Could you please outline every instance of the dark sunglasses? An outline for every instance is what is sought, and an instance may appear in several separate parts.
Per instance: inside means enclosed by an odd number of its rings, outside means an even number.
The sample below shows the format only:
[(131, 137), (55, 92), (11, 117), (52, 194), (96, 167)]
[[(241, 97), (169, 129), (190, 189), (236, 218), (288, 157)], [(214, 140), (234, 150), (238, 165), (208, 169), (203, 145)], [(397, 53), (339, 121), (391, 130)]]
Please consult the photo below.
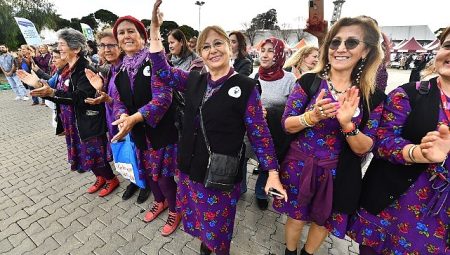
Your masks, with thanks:
[[(351, 50), (355, 48), (361, 43), (364, 42), (354, 38), (350, 38), (346, 40), (345, 39), (344, 44), (347, 50)], [(340, 39), (334, 38), (336, 39), (332, 39), (329, 46), (330, 49), (334, 50), (338, 49), (342, 42), (342, 40)]]
[(446, 50), (450, 50), (450, 41), (446, 41), (440, 46)]

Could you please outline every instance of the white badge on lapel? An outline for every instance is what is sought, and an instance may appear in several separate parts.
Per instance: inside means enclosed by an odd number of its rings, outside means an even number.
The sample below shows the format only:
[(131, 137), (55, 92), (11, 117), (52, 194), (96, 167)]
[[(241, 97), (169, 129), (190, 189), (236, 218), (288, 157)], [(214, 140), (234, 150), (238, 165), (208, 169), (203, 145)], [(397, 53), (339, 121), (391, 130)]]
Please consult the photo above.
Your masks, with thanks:
[(70, 80), (68, 79), (67, 78), (64, 82), (65, 87), (66, 86), (69, 86)]
[(353, 117), (355, 117), (359, 116), (359, 115), (361, 111), (360, 111), (359, 107), (357, 107), (354, 113)]
[(143, 71), (143, 75), (148, 77), (149, 76), (151, 75), (150, 68), (150, 66), (146, 66)]
[(241, 95), (241, 89), (237, 86), (233, 86), (235, 87), (230, 88), (228, 92), (229, 96), (236, 98), (239, 98)]

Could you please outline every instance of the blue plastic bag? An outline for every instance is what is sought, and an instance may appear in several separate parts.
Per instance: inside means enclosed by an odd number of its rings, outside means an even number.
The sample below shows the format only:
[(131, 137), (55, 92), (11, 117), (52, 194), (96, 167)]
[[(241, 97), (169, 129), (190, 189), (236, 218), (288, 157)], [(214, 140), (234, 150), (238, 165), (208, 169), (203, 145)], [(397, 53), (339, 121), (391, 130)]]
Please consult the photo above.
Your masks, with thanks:
[(129, 180), (134, 183), (141, 188), (145, 188), (145, 181), (139, 177), (139, 172), (138, 163), (136, 153), (136, 147), (129, 134), (123, 140), (111, 143), (111, 147), (113, 155), (115, 167), (116, 169), (124, 178)]

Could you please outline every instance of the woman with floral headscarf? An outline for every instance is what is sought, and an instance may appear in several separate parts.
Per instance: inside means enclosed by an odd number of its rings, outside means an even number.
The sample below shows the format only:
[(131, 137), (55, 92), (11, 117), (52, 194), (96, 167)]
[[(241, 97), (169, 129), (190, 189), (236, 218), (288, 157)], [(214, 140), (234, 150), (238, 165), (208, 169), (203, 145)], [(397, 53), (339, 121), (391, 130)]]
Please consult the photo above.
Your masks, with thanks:
[[(292, 73), (282, 70), (286, 59), (284, 51), (285, 47), (283, 41), (273, 37), (264, 40), (260, 50), (260, 67), (256, 76), (261, 84), (261, 98), (262, 104), (265, 110), (265, 117), (268, 124), (269, 130), (273, 139), (278, 161), (280, 162), (283, 145), (286, 141), (286, 136), (281, 126), (281, 119), (287, 99), (295, 84), (296, 78)], [(261, 171), (257, 179), (255, 186), (255, 192), (258, 206), (262, 211), (268, 208), (268, 200), (264, 189), (267, 179), (267, 173)]]

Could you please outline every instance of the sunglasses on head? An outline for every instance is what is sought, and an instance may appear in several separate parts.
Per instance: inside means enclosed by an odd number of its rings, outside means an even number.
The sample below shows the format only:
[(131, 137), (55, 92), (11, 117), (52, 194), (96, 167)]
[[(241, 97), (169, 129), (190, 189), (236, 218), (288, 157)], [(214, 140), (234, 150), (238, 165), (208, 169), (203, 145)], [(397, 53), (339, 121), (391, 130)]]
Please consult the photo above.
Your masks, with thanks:
[[(356, 48), (359, 44), (364, 42), (354, 38), (350, 38), (344, 41), (343, 41), (345, 46), (347, 50), (350, 50)], [(334, 50), (338, 49), (342, 42), (342, 40), (340, 39), (334, 38), (336, 39), (332, 39), (329, 46), (330, 49)]]

